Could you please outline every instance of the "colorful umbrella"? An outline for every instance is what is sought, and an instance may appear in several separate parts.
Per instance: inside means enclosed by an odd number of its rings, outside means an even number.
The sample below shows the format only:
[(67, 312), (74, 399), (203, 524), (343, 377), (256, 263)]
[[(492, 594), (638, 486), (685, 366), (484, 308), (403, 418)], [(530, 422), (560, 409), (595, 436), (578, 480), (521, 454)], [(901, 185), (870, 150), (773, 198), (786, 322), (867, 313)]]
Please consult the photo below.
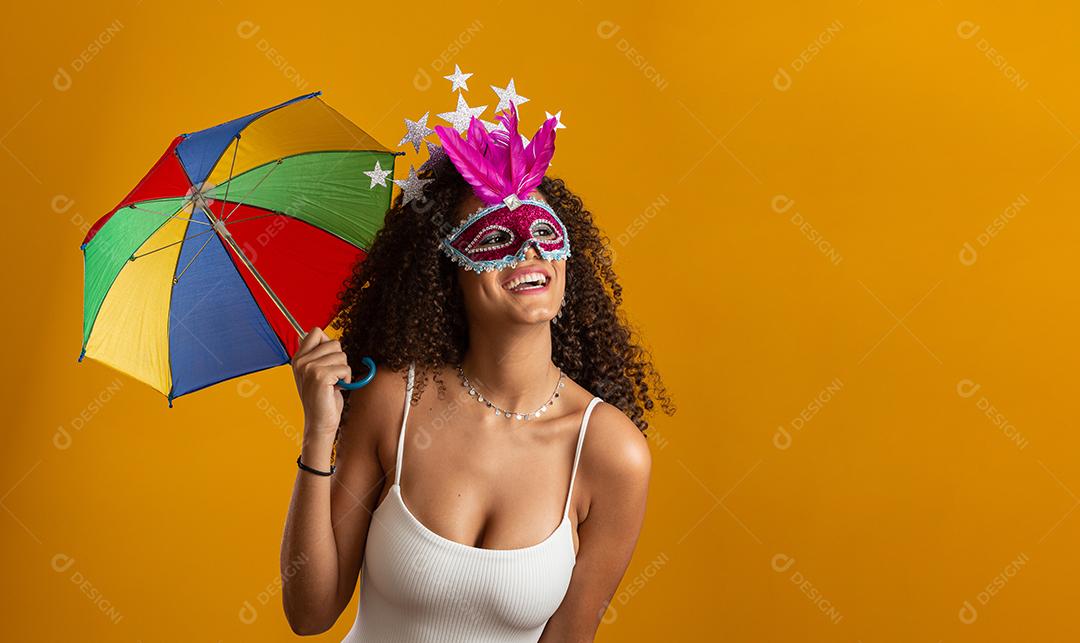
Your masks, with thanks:
[[(395, 156), (402, 154), (388, 149), (321, 100), (317, 91), (205, 130), (176, 137), (151, 170), (119, 204), (90, 228), (82, 243), (85, 276), (82, 350), (78, 361), (88, 356), (146, 383), (172, 399), (234, 377), (288, 363), (307, 330), (316, 325), (326, 328), (337, 314), (338, 294), (356, 263), (363, 260), (389, 206)], [(348, 388), (364, 385), (374, 372), (374, 364), (365, 357), (368, 375)]]

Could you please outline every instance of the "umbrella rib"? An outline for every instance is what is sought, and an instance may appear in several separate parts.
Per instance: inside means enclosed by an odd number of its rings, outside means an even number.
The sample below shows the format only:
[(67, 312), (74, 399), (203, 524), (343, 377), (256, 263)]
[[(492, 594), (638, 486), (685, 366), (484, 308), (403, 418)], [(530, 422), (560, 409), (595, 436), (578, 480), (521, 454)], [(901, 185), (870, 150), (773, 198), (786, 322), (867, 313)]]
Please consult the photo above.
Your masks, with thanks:
[[(194, 238), (214, 232), (215, 231), (211, 229), (203, 232), (188, 236), (178, 241), (167, 244), (163, 246), (138, 255), (132, 255), (131, 260), (144, 257), (153, 253)], [(198, 224), (202, 222), (194, 221)]]
[(207, 223), (202, 221), (195, 220), (190, 218), (178, 217), (177, 215), (173, 215), (170, 219), (175, 219), (192, 223), (201, 224), (199, 225), (211, 226)]
[(168, 220), (174, 219), (207, 226), (211, 225), (207, 223), (202, 221), (195, 220), (190, 218), (180, 217), (176, 215), (171, 215)]
[(230, 186), (233, 175), (240, 137), (239, 131), (235, 137), (235, 142), (233, 146), (234, 152), (231, 164), (228, 178), (226, 182), (226, 188), (224, 196), (222, 200), (221, 212), (219, 214), (219, 219), (223, 213), (224, 215), (225, 206), (225, 202), (227, 199)]
[(262, 177), (248, 191), (240, 200), (236, 205), (222, 221), (225, 222), (242, 205), (244, 205), (245, 201), (251, 194), (266, 178), (283, 163), (283, 159), (278, 159), (274, 166)]
[(232, 221), (234, 225), (241, 222), (251, 221), (251, 220), (263, 218), (269, 216), (276, 216), (280, 214), (276, 212), (271, 212), (271, 213), (254, 216)]
[(173, 282), (176, 283), (183, 274), (198, 256), (206, 246), (213, 237), (214, 236), (207, 237), (207, 239), (195, 254), (178, 274), (174, 277)]
[[(178, 216), (179, 212), (181, 212), (189, 205), (193, 202), (193, 198), (180, 207), (177, 214), (171, 215), (166, 221), (170, 219), (176, 219), (209, 226), (210, 224), (208, 223)], [(133, 205), (126, 206), (126, 209), (131, 209), (149, 213), (152, 213), (160, 216), (163, 213), (143, 208)]]

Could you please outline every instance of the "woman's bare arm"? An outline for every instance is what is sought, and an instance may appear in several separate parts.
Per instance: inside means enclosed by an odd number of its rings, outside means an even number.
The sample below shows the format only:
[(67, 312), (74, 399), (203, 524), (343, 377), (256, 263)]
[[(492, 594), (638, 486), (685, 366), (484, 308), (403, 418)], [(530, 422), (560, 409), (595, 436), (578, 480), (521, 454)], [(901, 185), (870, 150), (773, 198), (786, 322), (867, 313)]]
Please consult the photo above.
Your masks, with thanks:
[[(393, 372), (378, 370), (375, 377), (367, 386), (350, 393), (349, 409), (339, 437), (334, 475), (325, 477), (298, 470), (285, 526), (281, 551), (282, 598), (285, 615), (294, 632), (304, 635), (321, 633), (331, 628), (351, 599), (358, 577), (371, 514), (378, 500), (385, 475), (378, 454), (381, 437), (393, 423), (392, 410), (400, 402), (402, 383)], [(311, 426), (312, 416), (320, 416), (325, 423), (326, 412), (309, 412), (309, 401), (305, 401), (305, 425), (301, 454), (304, 464), (327, 471), (335, 433), (325, 427)], [(344, 357), (332, 357), (341, 346), (335, 343), (323, 350), (323, 355), (308, 361), (308, 376), (319, 369), (310, 365), (321, 359), (331, 363)], [(332, 386), (334, 374), (326, 375)]]
[(617, 589), (632, 557), (644, 519), (651, 467), (651, 456), (646, 439), (632, 422), (616, 408), (605, 403), (594, 409), (582, 453), (579, 481), (586, 470), (589, 502), (587, 513), (578, 527), (579, 549), (571, 583), (560, 607), (551, 617), (539, 641), (543, 643), (591, 642), (609, 602)]

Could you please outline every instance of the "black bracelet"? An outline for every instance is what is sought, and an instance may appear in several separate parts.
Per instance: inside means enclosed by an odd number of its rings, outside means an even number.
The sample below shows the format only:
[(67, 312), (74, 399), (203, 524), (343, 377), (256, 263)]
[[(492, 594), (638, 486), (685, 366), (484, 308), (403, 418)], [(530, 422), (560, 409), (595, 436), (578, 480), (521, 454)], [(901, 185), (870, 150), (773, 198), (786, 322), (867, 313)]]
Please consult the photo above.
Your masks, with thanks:
[(332, 464), (329, 471), (322, 471), (311, 467), (301, 462), (301, 456), (298, 455), (297, 462), (298, 467), (302, 470), (322, 476), (331, 476), (335, 471), (337, 466)]

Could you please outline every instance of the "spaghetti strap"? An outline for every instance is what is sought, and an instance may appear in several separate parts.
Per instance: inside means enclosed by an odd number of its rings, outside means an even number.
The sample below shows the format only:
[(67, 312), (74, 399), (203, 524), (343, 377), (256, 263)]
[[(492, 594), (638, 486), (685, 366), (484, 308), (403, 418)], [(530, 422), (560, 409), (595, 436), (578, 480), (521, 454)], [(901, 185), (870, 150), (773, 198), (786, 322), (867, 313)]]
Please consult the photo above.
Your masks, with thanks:
[(597, 403), (602, 401), (600, 397), (594, 396), (587, 407), (582, 420), (573, 463), (569, 489), (567, 495), (563, 516), (564, 521), (567, 518), (572, 497), (573, 488), (584, 438), (590, 416)]
[(396, 457), (395, 478), (395, 485), (400, 486), (400, 482), (404, 447), (404, 440), (407, 421), (414, 382), (414, 365), (411, 362), (408, 373), (408, 381), (404, 401), (403, 418), (399, 434), (399, 438)]

